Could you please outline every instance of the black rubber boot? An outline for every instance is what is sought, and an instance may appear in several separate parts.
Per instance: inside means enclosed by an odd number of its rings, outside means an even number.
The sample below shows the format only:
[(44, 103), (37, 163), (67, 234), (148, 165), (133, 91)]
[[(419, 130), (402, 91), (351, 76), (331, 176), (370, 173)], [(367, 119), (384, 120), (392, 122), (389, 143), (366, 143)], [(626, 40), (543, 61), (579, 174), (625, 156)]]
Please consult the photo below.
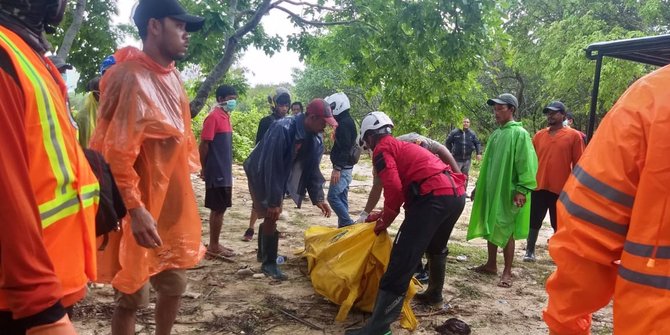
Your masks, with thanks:
[(263, 236), (264, 238), (263, 231), (263, 223), (261, 223), (258, 230), (259, 232), (257, 239), (258, 240), (257, 257), (257, 261), (262, 263), (263, 259)]
[(267, 235), (263, 237), (263, 261), (261, 267), (262, 272), (271, 278), (278, 280), (286, 280), (289, 278), (284, 274), (283, 274), (276, 263), (278, 252), (278, 247), (279, 233), (275, 231), (272, 235)]
[(428, 287), (424, 292), (416, 294), (414, 298), (417, 301), (424, 304), (435, 305), (441, 305), (443, 301), (442, 291), (444, 286), (447, 253), (440, 254), (434, 255), (427, 254), (429, 272)]
[(535, 229), (531, 228), (529, 231), (529, 234), (527, 240), (526, 253), (523, 259), (524, 262), (534, 262), (536, 261), (535, 252), (535, 248), (539, 232), (539, 229)]
[(400, 314), (404, 300), (405, 294), (399, 295), (379, 289), (372, 315), (365, 326), (361, 328), (346, 330), (344, 335), (391, 335), (390, 325), (397, 320)]

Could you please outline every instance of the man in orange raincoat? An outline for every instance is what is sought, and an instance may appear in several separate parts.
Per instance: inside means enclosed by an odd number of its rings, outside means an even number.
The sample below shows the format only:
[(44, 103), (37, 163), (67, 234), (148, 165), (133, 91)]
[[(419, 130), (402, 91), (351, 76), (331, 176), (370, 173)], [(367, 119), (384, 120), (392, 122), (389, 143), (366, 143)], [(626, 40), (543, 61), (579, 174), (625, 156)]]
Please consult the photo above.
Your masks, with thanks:
[(99, 275), (101, 280), (111, 282), (116, 291), (116, 307), (112, 321), (112, 334), (134, 334), (136, 310), (149, 304), (149, 280), (157, 293), (156, 314), (156, 335), (166, 335), (170, 333), (179, 308), (180, 298), (186, 287), (186, 270), (199, 262), (203, 254), (201, 243), (201, 223), (189, 175), (199, 170), (196, 142), (191, 130), (189, 103), (174, 62), (185, 57), (190, 32), (200, 30), (204, 19), (187, 14), (176, 0), (144, 0), (139, 3), (133, 18), (143, 41), (143, 51), (130, 47), (119, 50), (114, 56), (117, 64), (107, 70), (101, 81), (101, 95), (98, 124), (90, 144), (92, 148), (100, 150), (108, 161), (130, 215), (122, 224), (121, 234), (114, 234), (101, 258)]
[(547, 280), (548, 304), (543, 314), (551, 334), (569, 335), (590, 334), (591, 314), (614, 300), (614, 335), (670, 334), (670, 230), (670, 132), (670, 96), (667, 91), (670, 80), (670, 67), (666, 66), (640, 79), (629, 88), (607, 114), (561, 192), (557, 206), (558, 230), (549, 242), (549, 251), (558, 268)]

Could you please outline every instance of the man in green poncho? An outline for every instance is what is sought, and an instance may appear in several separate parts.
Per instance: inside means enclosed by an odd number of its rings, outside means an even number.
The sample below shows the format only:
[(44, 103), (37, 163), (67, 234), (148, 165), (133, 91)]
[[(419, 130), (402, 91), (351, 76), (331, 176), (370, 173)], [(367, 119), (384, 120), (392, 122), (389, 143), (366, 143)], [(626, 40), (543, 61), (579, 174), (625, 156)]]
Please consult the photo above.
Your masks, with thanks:
[(504, 269), (498, 286), (508, 288), (512, 285), (512, 266), (516, 239), (526, 239), (529, 230), (530, 202), (529, 193), (536, 188), (537, 157), (529, 134), (519, 122), (514, 121), (514, 114), (518, 107), (518, 100), (511, 94), (504, 93), (493, 99), (488, 99), (487, 104), (493, 107), (495, 118), (500, 127), (490, 136), (481, 167), (468, 230), (467, 240), (482, 237), (488, 241), (488, 258), (486, 263), (472, 270), (487, 274), (497, 274), (496, 256), (498, 247), (503, 248), (504, 262)]

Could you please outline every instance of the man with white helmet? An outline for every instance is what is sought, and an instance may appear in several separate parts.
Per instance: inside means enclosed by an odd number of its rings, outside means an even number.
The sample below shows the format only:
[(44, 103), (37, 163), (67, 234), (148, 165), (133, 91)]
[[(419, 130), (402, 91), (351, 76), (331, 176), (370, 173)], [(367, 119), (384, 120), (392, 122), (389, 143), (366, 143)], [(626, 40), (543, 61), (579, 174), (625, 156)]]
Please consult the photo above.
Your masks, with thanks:
[(350, 225), (354, 223), (348, 212), (348, 194), (349, 186), (352, 180), (352, 170), (357, 161), (360, 154), (360, 150), (356, 143), (357, 132), (356, 125), (349, 112), (350, 108), (350, 102), (346, 94), (339, 92), (325, 98), (326, 102), (329, 104), (338, 126), (335, 135), (335, 140), (329, 156), (333, 166), (327, 200), (338, 218), (338, 227), (342, 227)]
[[(366, 221), (376, 221), (374, 231), (378, 234), (384, 232), (397, 216), (404, 202), (405, 218), (396, 236), (387, 269), (381, 280), (377, 297), (370, 320), (363, 328), (348, 330), (347, 335), (365, 334), (374, 335), (390, 333), (390, 325), (399, 316), (407, 289), (415, 268), (423, 253), (427, 252), (430, 261), (440, 265), (442, 274), (446, 263), (446, 246), (452, 230), (463, 209), (465, 202), (464, 175), (454, 172), (436, 156), (418, 145), (397, 140), (390, 134), (394, 124), (384, 112), (374, 112), (367, 115), (361, 123), (360, 137), (366, 146), (373, 150), (373, 164), (375, 171), (382, 181), (385, 199), (383, 212), (371, 214)], [(443, 276), (441, 283), (432, 283), (428, 289), (433, 300), (442, 300)]]

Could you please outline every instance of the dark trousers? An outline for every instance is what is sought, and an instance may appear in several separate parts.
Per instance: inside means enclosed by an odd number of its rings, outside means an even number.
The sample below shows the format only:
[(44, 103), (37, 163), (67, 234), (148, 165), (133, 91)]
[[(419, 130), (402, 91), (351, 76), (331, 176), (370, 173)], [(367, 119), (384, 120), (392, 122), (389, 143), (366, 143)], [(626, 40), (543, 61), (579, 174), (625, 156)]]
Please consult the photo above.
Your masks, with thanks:
[(442, 254), (448, 251), (447, 244), (454, 226), (463, 210), (465, 202), (465, 196), (435, 196), (430, 195), (419, 196), (414, 199), (410, 208), (406, 209), (406, 215), (394, 241), (387, 269), (381, 280), (380, 290), (388, 291), (398, 295), (404, 295), (418, 263), (425, 252), (429, 254)]
[(538, 190), (532, 192), (531, 197), (530, 229), (540, 229), (544, 218), (548, 209), (550, 214), (550, 220), (552, 228), (556, 233), (557, 226), (556, 209), (556, 205), (559, 195), (546, 190)]

